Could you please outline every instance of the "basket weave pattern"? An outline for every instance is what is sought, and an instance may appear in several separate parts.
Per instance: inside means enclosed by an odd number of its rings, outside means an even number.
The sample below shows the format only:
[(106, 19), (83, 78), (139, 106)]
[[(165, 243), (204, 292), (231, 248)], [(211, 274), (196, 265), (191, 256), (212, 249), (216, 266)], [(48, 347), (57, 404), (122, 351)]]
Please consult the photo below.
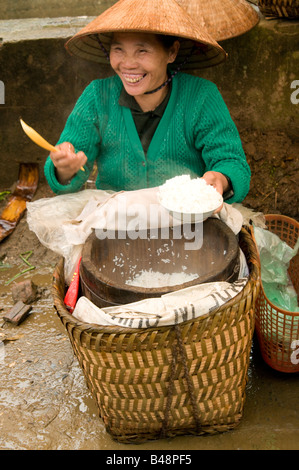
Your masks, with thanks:
[(208, 315), (170, 327), (135, 329), (112, 327), (102, 327), (79, 322), (68, 313), (63, 304), (63, 296), (65, 289), (63, 274), (63, 261), (55, 269), (53, 286), (54, 304), (58, 314), (67, 331), (89, 387), (97, 403), (100, 416), (112, 437), (120, 442), (129, 443), (184, 434), (195, 434), (214, 433), (231, 429), (238, 424), (242, 416), (245, 397), (245, 391), (254, 324), (254, 309), (260, 282), (260, 267), (255, 245), (249, 232), (242, 228), (240, 243), (246, 256), (250, 271), (249, 281), (241, 293), (217, 310)]
[[(299, 372), (299, 365), (292, 361), (294, 350), (292, 346), (293, 341), (299, 340), (299, 312), (290, 312), (279, 308), (271, 303), (265, 294), (262, 284), (256, 304), (256, 328), (257, 336), (262, 356), (266, 363), (272, 368), (282, 372)], [(269, 230), (277, 235), (293, 249), (299, 235), (299, 223), (293, 219), (282, 215), (272, 215), (270, 214), (265, 216), (267, 225)], [(298, 296), (299, 292), (299, 253), (291, 260), (288, 272)]]
[(258, 0), (258, 4), (260, 11), (264, 14), (266, 18), (283, 18), (283, 17), (292, 19), (293, 18), (299, 18), (299, 0)]

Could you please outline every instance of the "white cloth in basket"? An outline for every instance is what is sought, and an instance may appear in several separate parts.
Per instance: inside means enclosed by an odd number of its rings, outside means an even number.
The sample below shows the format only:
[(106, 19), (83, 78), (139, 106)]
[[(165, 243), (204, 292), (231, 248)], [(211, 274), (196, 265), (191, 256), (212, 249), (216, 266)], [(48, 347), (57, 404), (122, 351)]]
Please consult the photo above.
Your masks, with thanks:
[(174, 325), (212, 312), (216, 309), (236, 296), (246, 285), (248, 278), (240, 278), (233, 283), (223, 282), (217, 282), (201, 284), (183, 289), (163, 295), (158, 298), (152, 298), (124, 305), (100, 309), (88, 299), (84, 296), (80, 297), (73, 312), (73, 316), (77, 319), (83, 322), (104, 326), (113, 326), (133, 328), (141, 328), (156, 327)]

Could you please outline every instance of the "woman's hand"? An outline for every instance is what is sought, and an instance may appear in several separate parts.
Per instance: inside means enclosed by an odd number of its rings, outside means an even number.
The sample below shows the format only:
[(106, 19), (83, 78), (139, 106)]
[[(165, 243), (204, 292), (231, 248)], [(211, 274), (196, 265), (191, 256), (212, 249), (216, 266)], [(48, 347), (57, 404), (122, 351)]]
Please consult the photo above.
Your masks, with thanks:
[(208, 184), (214, 186), (217, 191), (222, 195), (229, 189), (229, 184), (227, 179), (222, 173), (214, 171), (207, 171), (203, 176), (203, 177), (207, 183)]
[[(229, 184), (227, 179), (222, 173), (214, 171), (207, 171), (203, 176), (207, 184), (212, 185), (222, 196), (229, 188)], [(216, 211), (214, 212), (219, 212), (223, 205), (223, 203), (220, 208)]]
[(88, 160), (84, 152), (80, 151), (76, 154), (74, 148), (72, 144), (68, 142), (65, 142), (55, 147), (59, 150), (56, 152), (51, 152), (50, 157), (53, 163), (56, 168), (56, 174), (58, 181), (62, 184), (64, 184), (72, 178)]

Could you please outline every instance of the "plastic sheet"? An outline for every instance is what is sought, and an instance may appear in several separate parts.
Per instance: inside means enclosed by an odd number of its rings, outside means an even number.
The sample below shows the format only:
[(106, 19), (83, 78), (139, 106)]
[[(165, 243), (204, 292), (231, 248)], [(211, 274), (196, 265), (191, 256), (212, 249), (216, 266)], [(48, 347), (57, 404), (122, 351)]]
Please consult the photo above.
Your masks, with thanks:
[[(27, 221), (30, 229), (35, 233), (42, 244), (65, 258), (65, 282), (70, 283), (76, 266), (81, 255), (83, 246), (87, 238), (91, 234), (93, 229), (103, 231), (116, 227), (121, 230), (138, 225), (140, 230), (149, 224), (153, 228), (155, 224), (161, 227), (163, 223), (171, 225), (176, 225), (182, 223), (172, 219), (168, 212), (159, 203), (157, 197), (157, 188), (148, 188), (134, 191), (108, 192), (101, 190), (84, 190), (77, 193), (56, 196), (52, 198), (44, 198), (27, 204)], [(224, 204), (220, 213), (215, 215), (228, 225), (237, 235), (241, 229), (243, 220), (241, 212), (228, 204)], [(159, 212), (150, 210), (152, 206), (159, 208)]]
[(259, 252), (261, 264), (261, 277), (264, 290), (270, 302), (282, 309), (293, 312), (299, 312), (298, 300), (296, 291), (288, 274), (288, 269), (291, 259), (297, 254), (299, 247), (299, 238), (294, 248), (292, 248), (275, 234), (269, 231), (259, 227), (254, 227), (254, 233)]

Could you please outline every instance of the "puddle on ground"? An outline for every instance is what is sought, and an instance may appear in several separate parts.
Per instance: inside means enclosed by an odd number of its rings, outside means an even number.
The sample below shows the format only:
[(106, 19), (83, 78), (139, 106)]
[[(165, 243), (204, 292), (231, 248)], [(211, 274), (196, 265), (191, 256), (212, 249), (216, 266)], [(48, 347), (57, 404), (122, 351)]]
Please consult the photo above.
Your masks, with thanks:
[[(157, 440), (138, 445), (117, 443), (107, 434), (98, 414), (96, 405), (91, 396), (65, 330), (56, 314), (52, 304), (51, 289), (53, 266), (39, 268), (20, 277), (17, 282), (30, 278), (43, 292), (41, 299), (34, 303), (29, 317), (20, 325), (16, 326), (6, 323), (1, 331), (18, 338), (13, 341), (0, 342), (0, 372), (1, 376), (0, 391), (0, 449), (27, 450), (115, 450), (199, 450), (224, 449), (239, 450), (278, 449), (287, 450), (299, 448), (299, 375), (278, 373), (264, 364), (260, 357), (258, 347), (254, 340), (252, 351), (244, 412), (240, 425), (232, 431), (211, 436), (182, 436), (170, 439)], [(17, 273), (16, 267), (0, 271), (0, 317), (12, 307), (11, 284), (5, 287), (5, 282)]]

